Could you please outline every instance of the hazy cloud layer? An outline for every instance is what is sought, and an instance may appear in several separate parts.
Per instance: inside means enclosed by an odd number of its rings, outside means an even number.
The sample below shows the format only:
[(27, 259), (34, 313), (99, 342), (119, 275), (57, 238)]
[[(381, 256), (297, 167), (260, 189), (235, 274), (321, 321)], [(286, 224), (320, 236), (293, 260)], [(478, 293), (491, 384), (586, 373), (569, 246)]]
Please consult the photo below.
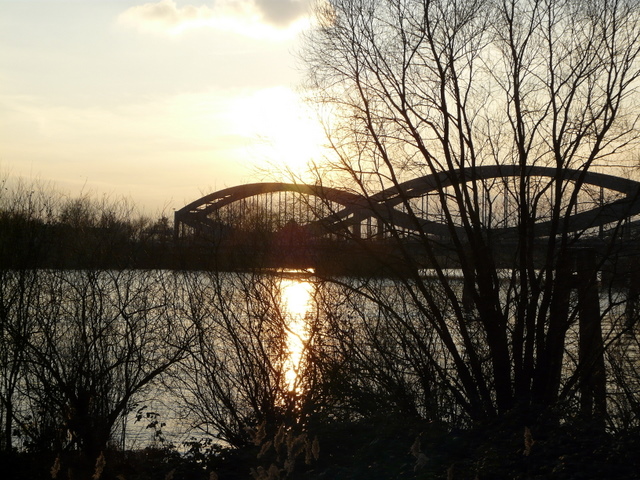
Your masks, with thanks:
[(289, 28), (298, 21), (307, 17), (310, 0), (217, 0), (209, 4), (197, 5), (180, 5), (173, 0), (161, 0), (154, 3), (149, 3), (129, 8), (119, 16), (119, 21), (124, 24), (135, 27), (144, 31), (154, 31), (174, 33), (190, 28), (208, 26), (221, 29), (230, 30), (251, 35), (258, 33), (251, 30), (252, 27), (260, 26), (278, 30), (284, 30)]

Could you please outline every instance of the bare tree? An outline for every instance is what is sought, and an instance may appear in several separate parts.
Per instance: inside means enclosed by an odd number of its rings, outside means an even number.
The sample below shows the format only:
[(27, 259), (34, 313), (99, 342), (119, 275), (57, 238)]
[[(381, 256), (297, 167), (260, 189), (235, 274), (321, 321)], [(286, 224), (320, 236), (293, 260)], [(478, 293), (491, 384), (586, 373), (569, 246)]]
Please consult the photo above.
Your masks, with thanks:
[[(152, 381), (181, 359), (187, 350), (189, 327), (172, 316), (173, 295), (166, 288), (169, 284), (164, 272), (83, 270), (79, 271), (43, 271), (39, 277), (39, 294), (28, 310), (36, 325), (32, 336), (27, 339), (28, 373), (24, 395), (35, 419), (42, 415), (52, 418), (61, 436), (48, 448), (77, 448), (93, 462), (110, 441), (116, 423), (140, 397)], [(41, 432), (27, 430), (25, 434), (37, 438)]]
[[(292, 353), (287, 338), (301, 333), (293, 331), (283, 305), (281, 277), (264, 273), (204, 272), (182, 273), (180, 290), (184, 303), (182, 314), (196, 326), (197, 338), (189, 356), (176, 372), (172, 391), (179, 393), (184, 413), (196, 429), (234, 447), (242, 447), (255, 441), (246, 429), (264, 423), (271, 434), (282, 425), (290, 426), (304, 422), (307, 407), (313, 400), (313, 364), (308, 361), (310, 338), (300, 342), (301, 352), (294, 365), (290, 363)], [(313, 316), (308, 319), (310, 331), (314, 328)]]
[[(304, 53), (314, 100), (332, 109), (336, 119), (327, 128), (335, 156), (336, 178), (345, 181), (368, 202), (381, 232), (404, 267), (396, 288), (421, 318), (418, 324), (407, 325), (405, 314), (368, 284), (358, 289), (390, 310), (400, 338), (412, 339), (416, 349), (408, 353), (433, 359), (436, 375), (470, 419), (488, 418), (517, 408), (532, 411), (569, 400), (578, 390), (582, 412), (588, 417), (605, 418), (603, 342), (595, 272), (611, 249), (578, 249), (579, 240), (591, 234), (595, 223), (577, 225), (574, 214), (596, 207), (598, 201), (585, 180), (589, 172), (612, 163), (624, 163), (624, 155), (638, 140), (636, 107), (640, 43), (640, 5), (633, 1), (477, 0), (332, 0), (317, 4), (317, 24)], [(417, 198), (403, 181), (427, 175), (433, 186), (428, 196)], [(420, 337), (425, 329), (435, 333), (447, 363), (446, 369)], [(567, 369), (566, 355), (573, 347), (566, 342), (576, 329), (583, 338), (574, 367)], [(446, 268), (453, 265), (462, 276), (461, 287)], [(419, 245), (420, 256), (409, 250), (408, 244)], [(599, 237), (605, 243), (620, 237), (613, 235)], [(571, 276), (577, 272), (581, 280), (572, 285)]]
[(105, 270), (97, 267), (131, 265), (135, 242), (142, 246), (140, 238), (146, 222), (134, 222), (132, 208), (127, 202), (97, 201), (88, 196), (72, 200), (38, 184), (27, 184), (7, 178), (8, 187), (0, 190), (0, 406), (2, 425), (2, 450), (10, 450), (19, 445), (13, 432), (19, 431), (25, 448), (38, 451), (81, 450), (92, 462), (112, 438), (116, 422), (123, 417), (156, 378), (181, 359), (188, 350), (190, 326), (174, 316), (176, 300), (171, 284), (171, 274), (159, 271), (127, 270)]
[(37, 182), (29, 183), (7, 176), (0, 179), (0, 418), (2, 426), (2, 435), (0, 439), (0, 451), (11, 451), (14, 447), (14, 432), (17, 426), (16, 421), (20, 419), (20, 391), (26, 376), (27, 344), (35, 328), (34, 320), (29, 314), (29, 307), (39, 295), (37, 264), (45, 257), (49, 239), (47, 228), (55, 217), (58, 205), (58, 196), (51, 187)]

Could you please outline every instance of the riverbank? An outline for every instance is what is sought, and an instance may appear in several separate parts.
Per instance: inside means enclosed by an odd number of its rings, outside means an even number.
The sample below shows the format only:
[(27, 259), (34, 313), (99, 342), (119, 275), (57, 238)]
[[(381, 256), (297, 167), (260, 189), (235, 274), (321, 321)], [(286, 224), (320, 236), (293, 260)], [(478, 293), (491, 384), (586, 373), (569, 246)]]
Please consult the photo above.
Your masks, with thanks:
[[(530, 429), (503, 421), (499, 424), (479, 425), (469, 430), (456, 430), (425, 422), (409, 422), (404, 419), (387, 416), (354, 423), (317, 424), (308, 433), (318, 439), (317, 458), (307, 457), (301, 452), (292, 464), (287, 455), (276, 455), (273, 446), (254, 445), (241, 449), (219, 449), (193, 448), (186, 454), (180, 455), (170, 446), (128, 452), (108, 451), (97, 470), (84, 464), (74, 455), (4, 454), (0, 460), (7, 478), (15, 479), (86, 478), (141, 480), (169, 479), (199, 480), (284, 479), (316, 480), (327, 479), (503, 479), (637, 479), (640, 463), (637, 453), (640, 443), (638, 432), (627, 432), (623, 435), (601, 434), (583, 428), (540, 425)], [(78, 476), (82, 471), (86, 477)]]

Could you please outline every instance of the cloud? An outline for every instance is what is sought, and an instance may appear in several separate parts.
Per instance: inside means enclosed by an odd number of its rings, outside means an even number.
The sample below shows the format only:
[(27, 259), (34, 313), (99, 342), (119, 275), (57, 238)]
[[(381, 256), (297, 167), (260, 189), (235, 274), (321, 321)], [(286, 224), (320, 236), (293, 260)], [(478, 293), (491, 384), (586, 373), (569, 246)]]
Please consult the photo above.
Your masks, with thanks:
[(287, 27), (302, 17), (307, 15), (309, 4), (307, 1), (295, 0), (254, 0), (257, 9), (261, 11), (265, 20), (269, 23), (279, 27)]
[(180, 7), (172, 0), (161, 0), (160, 2), (154, 3), (148, 3), (141, 5), (132, 7), (128, 9), (120, 15), (119, 20), (121, 23), (136, 27), (144, 31), (154, 31), (171, 30), (177, 28), (182, 24), (209, 20), (215, 16), (213, 9), (207, 6), (196, 7), (191, 5)]
[(118, 19), (119, 23), (147, 32), (177, 34), (189, 29), (207, 27), (228, 31), (259, 38), (271, 37), (275, 39), (288, 37), (291, 33), (295, 33), (307, 22), (310, 0), (216, 0), (208, 5), (188, 5), (180, 6), (173, 0), (159, 0), (161, 1), (131, 7), (121, 14)]

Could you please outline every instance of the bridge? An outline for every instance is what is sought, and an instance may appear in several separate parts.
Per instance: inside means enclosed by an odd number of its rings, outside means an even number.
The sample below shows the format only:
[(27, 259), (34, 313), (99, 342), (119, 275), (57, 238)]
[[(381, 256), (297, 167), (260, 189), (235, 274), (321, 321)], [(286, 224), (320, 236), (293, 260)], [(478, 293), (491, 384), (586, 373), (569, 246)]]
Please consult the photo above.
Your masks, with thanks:
[[(245, 258), (254, 263), (258, 254), (263, 260), (270, 250), (271, 263), (286, 266), (309, 266), (335, 256), (352, 261), (364, 251), (373, 249), (390, 257), (397, 255), (398, 239), (406, 251), (422, 262), (424, 240), (432, 242), (442, 258), (449, 256), (454, 240), (464, 241), (468, 232), (463, 217), (473, 210), (494, 244), (510, 252), (517, 246), (519, 205), (526, 198), (535, 221), (532, 231), (536, 241), (542, 244), (554, 232), (565, 232), (580, 246), (598, 247), (617, 237), (630, 246), (640, 218), (640, 182), (596, 172), (536, 166), (528, 167), (524, 175), (520, 167), (492, 165), (441, 172), (409, 180), (369, 195), (353, 191), (324, 186), (293, 183), (256, 183), (236, 186), (206, 195), (175, 212), (174, 235), (178, 244), (213, 248), (224, 258)], [(562, 209), (562, 215), (552, 215), (555, 207)], [(559, 182), (561, 198), (557, 198)], [(469, 208), (462, 214), (460, 208)]]

